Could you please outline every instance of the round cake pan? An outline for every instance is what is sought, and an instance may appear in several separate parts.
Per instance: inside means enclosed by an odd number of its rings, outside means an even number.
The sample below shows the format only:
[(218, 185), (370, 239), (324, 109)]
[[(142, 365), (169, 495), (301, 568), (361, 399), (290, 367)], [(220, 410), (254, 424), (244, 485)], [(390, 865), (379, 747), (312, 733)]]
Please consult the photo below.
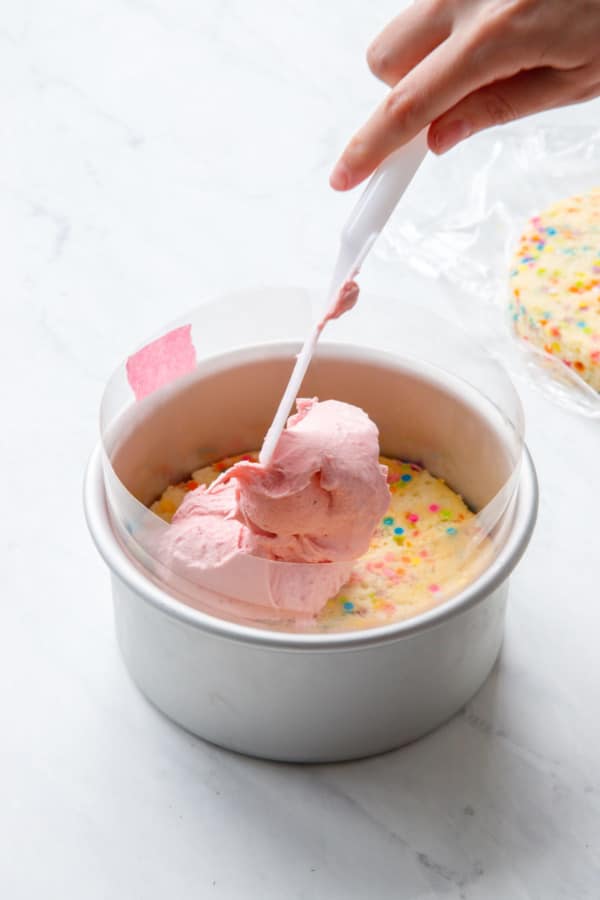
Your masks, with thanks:
[[(113, 529), (103, 478), (102, 449), (96, 448), (85, 476), (85, 511), (91, 534), (111, 573), (117, 638), (128, 671), (145, 696), (171, 719), (198, 736), (235, 751), (276, 760), (306, 762), (345, 760), (384, 752), (419, 738), (455, 714), (485, 681), (501, 648), (509, 576), (526, 548), (536, 520), (537, 484), (532, 460), (524, 447), (515, 495), (496, 529), (494, 558), (460, 594), (414, 618), (375, 629), (338, 633), (293, 633), (256, 628), (218, 618), (165, 590), (125, 549)], [(379, 426), (383, 454), (421, 462), (446, 481), (477, 510), (492, 498), (511, 473), (510, 429), (500, 412), (472, 386), (425, 365), (346, 345), (323, 345), (305, 380), (302, 395), (343, 400), (361, 406)], [(112, 455), (115, 472), (138, 498), (148, 503), (165, 487), (151, 475), (180, 460), (199, 466), (225, 455), (259, 447), (298, 347), (264, 344), (203, 361), (193, 378), (129, 430)]]

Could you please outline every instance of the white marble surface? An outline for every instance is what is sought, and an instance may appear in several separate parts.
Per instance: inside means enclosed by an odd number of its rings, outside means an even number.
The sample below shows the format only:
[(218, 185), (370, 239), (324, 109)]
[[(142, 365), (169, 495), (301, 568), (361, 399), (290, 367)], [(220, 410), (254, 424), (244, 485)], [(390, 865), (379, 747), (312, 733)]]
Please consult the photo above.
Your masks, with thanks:
[[(554, 408), (538, 395), (523, 388), (530, 446), (538, 466), (542, 493), (538, 532), (514, 579), (506, 639), (500, 663), (487, 684), (461, 715), (420, 743), (368, 762), (303, 768), (245, 759), (205, 744), (172, 726), (137, 695), (118, 656), (113, 635), (108, 576), (86, 533), (79, 499), (83, 468), (97, 437), (97, 411), (103, 383), (118, 360), (145, 336), (209, 292), (249, 283), (318, 282), (327, 276), (339, 224), (352, 201), (327, 190), (327, 170), (346, 137), (381, 92), (366, 70), (363, 51), (369, 38), (397, 8), (394, 2), (263, 0), (101, 0), (6, 3), (0, 5), (0, 189), (3, 423), (0, 441), (5, 497), (1, 529), (3, 566), (1, 646), (0, 893), (6, 900), (140, 898), (467, 898), (471, 900), (580, 900), (600, 897), (600, 696), (598, 540), (600, 443), (598, 425)], [(374, 259), (364, 272), (364, 286), (390, 288), (401, 275), (397, 264)], [(597, 104), (578, 115), (599, 116)]]

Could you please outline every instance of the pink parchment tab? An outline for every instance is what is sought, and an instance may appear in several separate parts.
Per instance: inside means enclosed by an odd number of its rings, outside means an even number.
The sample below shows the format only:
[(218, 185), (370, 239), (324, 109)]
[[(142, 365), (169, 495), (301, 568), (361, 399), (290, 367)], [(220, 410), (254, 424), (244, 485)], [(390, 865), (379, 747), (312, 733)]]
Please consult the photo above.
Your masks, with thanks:
[(196, 354), (191, 338), (191, 325), (188, 324), (175, 329), (150, 343), (128, 358), (126, 368), (129, 383), (134, 392), (137, 402), (163, 386), (193, 370), (196, 365)]

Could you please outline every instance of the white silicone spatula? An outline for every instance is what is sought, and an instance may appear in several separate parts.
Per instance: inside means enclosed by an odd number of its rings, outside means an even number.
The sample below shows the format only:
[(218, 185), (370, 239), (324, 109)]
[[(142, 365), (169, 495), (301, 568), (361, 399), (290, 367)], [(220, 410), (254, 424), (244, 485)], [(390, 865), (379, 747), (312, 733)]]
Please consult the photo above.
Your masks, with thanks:
[(324, 324), (323, 320), (334, 304), (342, 286), (357, 274), (363, 262), (415, 174), (427, 151), (426, 129), (405, 145), (387, 157), (371, 177), (366, 187), (351, 213), (342, 231), (340, 246), (323, 313), (308, 336), (299, 354), (294, 368), (272, 423), (267, 432), (259, 457), (260, 464), (266, 465), (270, 462), (276, 446), (313, 355), (320, 334)]

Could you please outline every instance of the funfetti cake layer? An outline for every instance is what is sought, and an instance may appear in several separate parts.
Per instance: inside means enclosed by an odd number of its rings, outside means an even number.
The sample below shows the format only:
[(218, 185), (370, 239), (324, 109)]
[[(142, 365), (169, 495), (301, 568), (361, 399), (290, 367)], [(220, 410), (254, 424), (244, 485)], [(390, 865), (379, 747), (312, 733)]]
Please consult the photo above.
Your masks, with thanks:
[[(375, 529), (368, 551), (354, 562), (350, 578), (340, 591), (330, 599), (308, 630), (323, 632), (334, 632), (375, 627), (413, 617), (449, 599), (475, 578), (491, 557), (491, 543), (485, 539), (474, 554), (472, 548), (474, 515), (461, 498), (443, 482), (418, 465), (382, 457), (381, 463), (388, 466), (388, 479), (391, 495), (390, 507)], [(186, 494), (201, 484), (208, 484), (241, 458), (255, 460), (258, 454), (253, 452), (241, 457), (232, 457), (194, 472), (188, 481), (168, 487), (151, 508), (167, 522), (171, 520)], [(298, 629), (290, 622), (281, 626), (287, 630), (307, 630), (305, 625)]]
[(511, 274), (511, 311), (517, 332), (521, 337), (561, 360), (596, 390), (600, 392), (600, 187), (588, 193), (577, 195), (557, 203), (531, 219), (520, 240)]

